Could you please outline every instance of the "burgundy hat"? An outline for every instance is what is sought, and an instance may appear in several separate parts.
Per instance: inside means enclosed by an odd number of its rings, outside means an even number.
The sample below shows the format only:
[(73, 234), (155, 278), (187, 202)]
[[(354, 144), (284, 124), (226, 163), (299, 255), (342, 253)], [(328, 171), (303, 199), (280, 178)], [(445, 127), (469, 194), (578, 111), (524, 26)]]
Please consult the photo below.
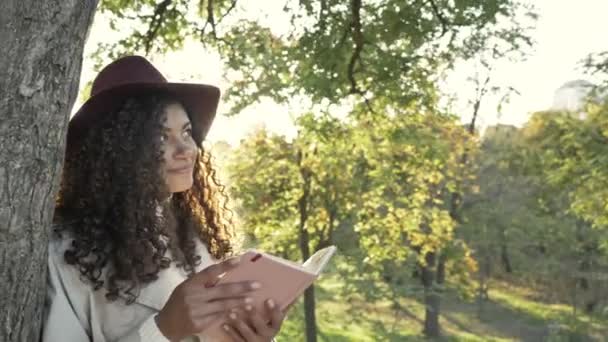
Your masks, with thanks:
[(98, 74), (93, 83), (90, 97), (72, 118), (69, 123), (67, 137), (67, 146), (75, 147), (85, 138), (90, 129), (98, 125), (103, 117), (123, 104), (126, 97), (151, 91), (165, 91), (175, 97), (185, 108), (189, 115), (192, 123), (194, 140), (200, 145), (208, 132), (215, 115), (221, 93), (217, 87), (203, 84), (175, 83), (168, 82), (165, 78), (151, 63), (141, 56), (128, 56), (119, 59), (109, 64)]

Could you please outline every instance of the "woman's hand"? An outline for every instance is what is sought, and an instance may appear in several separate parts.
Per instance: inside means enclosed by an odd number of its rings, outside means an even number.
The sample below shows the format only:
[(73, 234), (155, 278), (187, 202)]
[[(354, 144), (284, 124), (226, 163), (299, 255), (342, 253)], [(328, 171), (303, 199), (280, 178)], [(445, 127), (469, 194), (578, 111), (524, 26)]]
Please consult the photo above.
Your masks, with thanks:
[[(280, 310), (273, 300), (269, 299), (266, 303), (268, 314), (266, 315), (256, 311), (251, 305), (246, 305), (245, 311), (235, 310), (229, 315), (229, 320), (223, 327), (227, 334), (236, 342), (269, 342), (276, 336), (280, 329), (286, 313)], [(270, 322), (265, 318), (270, 316)]]
[(218, 318), (223, 317), (232, 309), (248, 305), (252, 300), (246, 295), (261, 286), (254, 282), (246, 282), (215, 285), (220, 275), (235, 268), (239, 264), (239, 259), (230, 259), (208, 267), (183, 282), (175, 288), (167, 302), (157, 317), (157, 324), (161, 333), (171, 341), (178, 341), (184, 338), (201, 332)]

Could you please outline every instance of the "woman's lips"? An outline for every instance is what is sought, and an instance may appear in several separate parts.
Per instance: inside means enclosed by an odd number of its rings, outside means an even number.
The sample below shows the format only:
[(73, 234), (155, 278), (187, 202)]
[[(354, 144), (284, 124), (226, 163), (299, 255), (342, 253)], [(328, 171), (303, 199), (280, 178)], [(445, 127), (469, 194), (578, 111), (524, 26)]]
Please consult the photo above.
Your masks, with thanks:
[(191, 166), (187, 166), (185, 167), (173, 169), (168, 170), (168, 172), (176, 174), (187, 174), (192, 172), (192, 168)]

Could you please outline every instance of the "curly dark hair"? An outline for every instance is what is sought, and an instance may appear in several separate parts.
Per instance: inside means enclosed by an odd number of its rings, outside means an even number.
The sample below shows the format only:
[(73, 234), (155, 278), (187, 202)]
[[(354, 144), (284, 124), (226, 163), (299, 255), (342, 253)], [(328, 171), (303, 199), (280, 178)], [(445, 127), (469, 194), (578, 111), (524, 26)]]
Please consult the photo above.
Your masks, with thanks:
[[(80, 146), (68, 146), (54, 215), (55, 231), (60, 238), (65, 231), (74, 240), (64, 256), (67, 263), (75, 266), (85, 280), (90, 282), (96, 291), (104, 286), (108, 290), (106, 297), (110, 302), (124, 295), (127, 304), (131, 304), (137, 297), (142, 286), (157, 279), (159, 271), (169, 267), (172, 261), (192, 275), (195, 265), (200, 264), (200, 256), (195, 255), (195, 239), (201, 239), (213, 257), (221, 259), (233, 254), (232, 240), (234, 236), (232, 213), (227, 207), (227, 196), (216, 175), (210, 155), (200, 145), (194, 169), (193, 186), (187, 191), (170, 194), (162, 174), (163, 153), (159, 136), (166, 121), (165, 107), (178, 102), (168, 93), (149, 93), (129, 96), (118, 109), (106, 115), (97, 128), (91, 131)], [(172, 260), (164, 255), (169, 248)]]

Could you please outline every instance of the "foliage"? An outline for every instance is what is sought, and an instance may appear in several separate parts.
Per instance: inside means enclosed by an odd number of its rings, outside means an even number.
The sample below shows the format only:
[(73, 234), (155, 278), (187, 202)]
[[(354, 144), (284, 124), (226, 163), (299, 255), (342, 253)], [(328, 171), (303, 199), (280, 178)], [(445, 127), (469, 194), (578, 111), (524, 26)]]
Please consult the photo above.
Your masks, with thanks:
[[(251, 135), (236, 149), (229, 167), (234, 197), (239, 200), (239, 214), (252, 242), (262, 248), (297, 259), (298, 229), (302, 213), (298, 209), (304, 191), (308, 192), (306, 231), (311, 235), (310, 247), (313, 251), (329, 243), (336, 244), (345, 261), (336, 268), (345, 281), (342, 293), (349, 298), (390, 299), (396, 311), (400, 311), (399, 298), (419, 292), (421, 285), (402, 286), (410, 273), (425, 261), (426, 253), (442, 251), (447, 255), (449, 271), (455, 273), (454, 280), (464, 283), (476, 266), (464, 241), (454, 238), (455, 222), (450, 214), (449, 194), (461, 190), (470, 174), (462, 159), (465, 149), (474, 154), (476, 142), (453, 116), (419, 111), (415, 106), (401, 110), (386, 105), (385, 114), (373, 114), (373, 119), (368, 119), (367, 106), (360, 106), (360, 111), (341, 121), (326, 115), (305, 114), (298, 119), (298, 137), (289, 142), (262, 129)], [(306, 191), (302, 181), (304, 174), (310, 174), (312, 180)], [(389, 286), (371, 286), (380, 282)]]
[(486, 0), (458, 1), (436, 0), (407, 2), (400, 0), (368, 1), (356, 0), (285, 0), (281, 12), (290, 19), (287, 32), (277, 32), (274, 19), (252, 18), (251, 13), (260, 11), (235, 0), (187, 0), (173, 1), (133, 0), (103, 0), (100, 7), (102, 13), (110, 16), (113, 28), (130, 33), (120, 41), (101, 45), (96, 55), (100, 61), (129, 53), (163, 52), (180, 48), (187, 39), (193, 39), (219, 51), (225, 61), (232, 83), (227, 95), (234, 105), (231, 112), (235, 113), (264, 97), (269, 97), (279, 103), (289, 102), (294, 96), (304, 95), (314, 103), (339, 103), (351, 95), (367, 99), (375, 97), (385, 98), (397, 105), (407, 105), (413, 98), (425, 105), (434, 105), (437, 96), (428, 90), (437, 75), (459, 58), (469, 58), (484, 50), (493, 50), (494, 57), (529, 45), (528, 29), (536, 16), (525, 2), (518, 0)]
[(363, 203), (357, 226), (362, 246), (367, 252), (369, 263), (376, 263), (389, 260), (397, 262), (405, 261), (409, 256), (415, 256), (422, 264), (425, 253), (446, 249), (452, 243), (455, 224), (449, 212), (448, 194), (462, 188), (464, 179), (469, 176), (466, 167), (462, 162), (463, 151), (474, 149), (474, 141), (454, 117), (433, 113), (418, 112), (415, 105), (410, 108), (386, 110), (394, 114), (375, 115), (372, 120), (363, 119), (357, 130), (367, 165), (368, 190), (361, 197)]
[(298, 208), (298, 202), (304, 191), (302, 172), (311, 175), (310, 195), (307, 201), (307, 212), (306, 229), (312, 237), (310, 248), (314, 251), (325, 245), (342, 241), (348, 245), (353, 239), (336, 239), (334, 235), (343, 236), (351, 225), (354, 193), (351, 189), (353, 168), (355, 168), (350, 147), (349, 128), (337, 119), (327, 116), (315, 117), (310, 113), (299, 118), (298, 123), (300, 130), (297, 138), (293, 141), (268, 133), (265, 129), (261, 129), (251, 135), (237, 148), (228, 164), (228, 173), (232, 183), (232, 191), (239, 204), (239, 213), (243, 220), (243, 226), (250, 234), (253, 243), (265, 249), (298, 258), (293, 249), (298, 245), (298, 228), (301, 212)]
[(565, 189), (567, 193), (571, 212), (583, 220), (591, 222), (597, 229), (605, 229), (608, 225), (608, 208), (604, 205), (608, 200), (608, 173), (606, 172), (608, 164), (608, 113), (608, 106), (590, 105), (586, 114), (586, 118), (582, 120), (570, 113), (537, 113), (530, 121), (526, 129), (525, 133), (529, 141), (536, 146), (535, 152), (538, 156), (542, 168), (545, 172), (548, 184)]
[[(596, 145), (589, 137), (599, 126), (597, 115), (602, 115), (599, 107), (592, 107), (586, 119), (582, 119), (575, 113), (537, 113), (522, 130), (507, 126), (492, 127), (485, 133), (480, 154), (475, 162), (478, 167), (475, 192), (469, 195), (465, 208), (466, 222), (459, 231), (474, 250), (476, 258), (483, 264), (488, 277), (509, 271), (528, 284), (538, 284), (547, 290), (544, 300), (559, 300), (590, 311), (599, 311), (603, 302), (606, 268), (606, 250), (601, 248), (606, 242), (606, 230), (601, 224), (602, 211), (596, 211), (598, 197), (601, 193), (602, 172), (594, 169), (594, 155), (602, 152), (603, 146)], [(596, 182), (589, 187), (587, 181)]]
[(236, 210), (244, 229), (248, 234), (249, 244), (261, 249), (291, 257), (297, 256), (297, 223), (298, 215), (296, 203), (300, 192), (301, 184), (297, 176), (298, 172), (295, 160), (295, 149), (293, 144), (287, 142), (281, 137), (272, 135), (261, 129), (249, 136), (233, 154), (227, 162), (227, 173), (231, 183), (231, 192), (234, 198), (238, 201)]

